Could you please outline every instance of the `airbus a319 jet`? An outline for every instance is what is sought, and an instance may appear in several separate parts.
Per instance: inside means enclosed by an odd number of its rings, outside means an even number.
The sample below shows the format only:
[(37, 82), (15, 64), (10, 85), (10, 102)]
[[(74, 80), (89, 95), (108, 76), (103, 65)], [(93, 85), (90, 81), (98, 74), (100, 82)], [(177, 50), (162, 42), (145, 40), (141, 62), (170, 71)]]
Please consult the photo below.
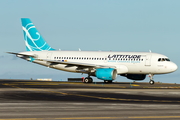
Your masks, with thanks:
[(87, 74), (87, 77), (83, 79), (85, 83), (89, 83), (93, 82), (92, 76), (96, 77), (101, 80), (104, 80), (105, 83), (110, 83), (117, 78), (117, 75), (120, 75), (132, 80), (144, 80), (148, 74), (150, 78), (149, 84), (153, 85), (154, 83), (153, 76), (157, 74), (165, 74), (170, 73), (176, 71), (178, 67), (175, 63), (171, 62), (167, 56), (161, 54), (149, 52), (115, 52), (111, 51), (107, 52), (99, 51), (62, 51), (54, 49), (45, 41), (36, 28), (29, 18), (21, 18), (22, 26), (26, 48), (25, 52), (16, 53), (12, 52), (7, 53), (14, 54), (18, 57), (34, 63), (36, 63), (47, 67), (64, 71)]

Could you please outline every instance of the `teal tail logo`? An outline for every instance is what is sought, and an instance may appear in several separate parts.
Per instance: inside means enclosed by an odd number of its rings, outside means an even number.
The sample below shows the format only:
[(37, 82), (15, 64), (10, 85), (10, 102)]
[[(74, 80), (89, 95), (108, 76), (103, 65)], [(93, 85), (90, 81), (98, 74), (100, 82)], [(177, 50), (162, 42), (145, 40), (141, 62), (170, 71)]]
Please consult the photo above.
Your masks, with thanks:
[(24, 38), (27, 52), (28, 51), (41, 51), (46, 50), (50, 51), (51, 50), (56, 50), (52, 48), (45, 42), (45, 41), (39, 33), (35, 26), (34, 25), (29, 18), (21, 18), (23, 32), (24, 34)]

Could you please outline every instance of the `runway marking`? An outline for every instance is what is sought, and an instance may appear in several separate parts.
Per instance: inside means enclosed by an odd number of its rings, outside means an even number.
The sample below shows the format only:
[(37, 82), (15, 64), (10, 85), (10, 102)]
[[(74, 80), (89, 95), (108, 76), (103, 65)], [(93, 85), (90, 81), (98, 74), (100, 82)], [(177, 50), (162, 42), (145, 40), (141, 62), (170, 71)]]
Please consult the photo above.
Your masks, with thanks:
[(13, 85), (59, 85), (61, 83), (50, 83), (36, 82), (14, 82), (10, 84)]
[(141, 86), (139, 85), (135, 84), (131, 84), (131, 86)]
[[(47, 83), (49, 82), (14, 82), (9, 84), (14, 85), (60, 85), (61, 83), (59, 82)], [(91, 84), (77, 83), (63, 83), (64, 84), (80, 84), (84, 86), (88, 86), (86, 85), (91, 86), (106, 87), (121, 88), (125, 88), (127, 87), (121, 86), (115, 86), (102, 83), (104, 84)]]
[(38, 85), (36, 86), (41, 85), (41, 86), (48, 85), (57, 85), (59, 84), (54, 84), (50, 83), (52, 84), (10, 84), (13, 85), (35, 85), (33, 86)]
[(44, 120), (48, 119), (47, 120), (51, 119), (53, 120), (57, 119), (64, 120), (73, 120), (78, 119), (89, 120), (100, 119), (104, 120), (102, 119), (160, 119), (165, 118), (163, 119), (167, 118), (166, 119), (176, 118), (180, 118), (180, 116), (130, 116), (128, 117), (69, 117), (55, 118), (8, 118), (0, 119), (1, 120)]
[(144, 88), (157, 89), (180, 89), (180, 86), (173, 86), (175, 87), (168, 86), (170, 87), (142, 87)]
[(159, 119), (166, 118), (180, 118), (180, 116), (135, 116), (133, 117), (127, 117), (130, 118), (134, 118), (132, 119), (137, 118), (154, 118), (156, 119), (161, 118)]
[(6, 83), (7, 84), (3, 84), (9, 86), (16, 88), (30, 90), (37, 91), (41, 91), (53, 93), (65, 95), (69, 95), (82, 97), (91, 98), (100, 99), (109, 100), (124, 101), (128, 101), (143, 102), (152, 102), (167, 103), (167, 102), (170, 103), (175, 102), (180, 103), (180, 101), (176, 101), (164, 100), (148, 100), (134, 99), (129, 99), (115, 98), (106, 97), (94, 96), (90, 95), (76, 94), (71, 93), (59, 92), (48, 90), (37, 89), (31, 88), (23, 88), (16, 86), (14, 86), (10, 84)]

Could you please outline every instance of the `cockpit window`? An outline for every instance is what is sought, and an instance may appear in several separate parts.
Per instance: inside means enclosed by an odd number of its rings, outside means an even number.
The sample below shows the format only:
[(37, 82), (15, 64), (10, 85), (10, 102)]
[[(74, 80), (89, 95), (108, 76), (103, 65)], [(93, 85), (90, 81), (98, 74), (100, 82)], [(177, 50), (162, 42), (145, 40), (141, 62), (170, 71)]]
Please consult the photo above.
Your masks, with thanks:
[(166, 58), (165, 59), (166, 61), (170, 61), (170, 59)]
[(158, 62), (166, 61), (170, 61), (170, 59), (166, 58), (160, 58), (159, 57)]

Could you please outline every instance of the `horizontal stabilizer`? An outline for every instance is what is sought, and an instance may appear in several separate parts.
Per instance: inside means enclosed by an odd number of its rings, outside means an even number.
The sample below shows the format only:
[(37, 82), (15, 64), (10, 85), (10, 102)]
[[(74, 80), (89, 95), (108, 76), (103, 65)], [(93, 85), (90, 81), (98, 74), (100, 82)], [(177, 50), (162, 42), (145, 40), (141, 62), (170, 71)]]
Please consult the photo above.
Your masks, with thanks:
[(31, 57), (36, 57), (34, 55), (30, 55), (17, 53), (11, 52), (5, 52), (7, 53), (17, 55), (19, 55)]

